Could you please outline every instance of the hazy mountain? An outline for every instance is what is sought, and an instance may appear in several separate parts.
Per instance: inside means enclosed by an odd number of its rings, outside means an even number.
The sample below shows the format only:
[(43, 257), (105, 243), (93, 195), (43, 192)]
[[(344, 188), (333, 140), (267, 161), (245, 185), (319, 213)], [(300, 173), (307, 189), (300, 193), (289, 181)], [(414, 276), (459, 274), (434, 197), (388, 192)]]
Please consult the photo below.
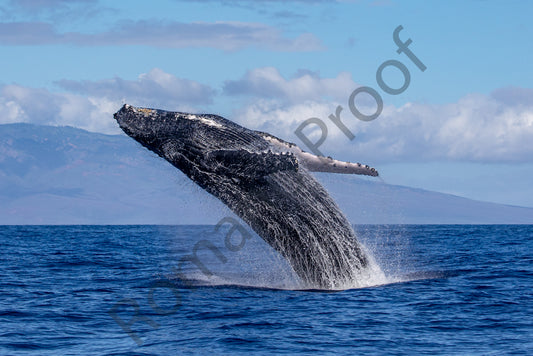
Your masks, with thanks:
[[(27, 124), (0, 125), (0, 224), (212, 224), (230, 213), (225, 206), (192, 183), (179, 171), (126, 136), (103, 135), (69, 127), (38, 126)], [(355, 223), (533, 223), (533, 209), (475, 201), (451, 195), (387, 184), (375, 179), (364, 179), (354, 176), (327, 174), (315, 175), (328, 189), (351, 221)]]

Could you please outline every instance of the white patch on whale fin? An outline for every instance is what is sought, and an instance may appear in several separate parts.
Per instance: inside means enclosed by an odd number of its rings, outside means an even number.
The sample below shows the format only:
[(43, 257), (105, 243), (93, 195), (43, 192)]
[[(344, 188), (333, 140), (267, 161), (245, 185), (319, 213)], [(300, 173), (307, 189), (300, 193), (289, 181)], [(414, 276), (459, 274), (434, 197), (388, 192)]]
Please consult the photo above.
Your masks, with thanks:
[(275, 152), (282, 153), (293, 153), (298, 159), (298, 163), (311, 172), (325, 172), (347, 174), (352, 174), (365, 175), (377, 177), (379, 174), (374, 168), (358, 163), (345, 162), (326, 157), (318, 156), (301, 150), (296, 144), (287, 142), (267, 133), (256, 131), (256, 133), (263, 137), (267, 141), (268, 141)]

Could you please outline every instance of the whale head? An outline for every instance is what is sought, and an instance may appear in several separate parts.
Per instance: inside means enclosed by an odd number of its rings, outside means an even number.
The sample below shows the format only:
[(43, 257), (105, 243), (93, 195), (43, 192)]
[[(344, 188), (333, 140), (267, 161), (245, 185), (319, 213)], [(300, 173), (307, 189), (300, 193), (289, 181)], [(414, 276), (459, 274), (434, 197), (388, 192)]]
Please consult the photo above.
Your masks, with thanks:
[[(206, 151), (224, 149), (242, 148), (249, 145), (251, 140), (250, 131), (220, 116), (205, 114), (193, 114), (135, 107), (125, 104), (114, 116), (122, 130), (131, 137), (150, 149), (154, 146), (170, 140), (181, 146), (196, 147)], [(254, 145), (249, 149), (257, 149)]]
[(208, 174), (214, 179), (222, 176), (231, 178), (236, 177), (254, 179), (281, 170), (297, 170), (298, 166), (296, 156), (290, 153), (281, 153), (275, 154), (269, 151), (270, 144), (259, 133), (245, 128), (217, 115), (201, 114), (193, 114), (134, 107), (126, 104), (114, 115), (121, 129), (129, 136), (133, 138), (144, 146), (170, 162), (199, 184), (208, 177), (199, 177)]

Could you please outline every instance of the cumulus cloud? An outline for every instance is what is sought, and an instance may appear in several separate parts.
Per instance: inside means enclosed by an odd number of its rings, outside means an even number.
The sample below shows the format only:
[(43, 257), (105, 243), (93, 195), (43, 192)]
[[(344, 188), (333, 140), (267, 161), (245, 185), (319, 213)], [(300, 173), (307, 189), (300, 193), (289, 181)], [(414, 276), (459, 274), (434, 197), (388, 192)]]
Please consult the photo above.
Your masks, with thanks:
[(334, 78), (321, 78), (318, 73), (301, 70), (291, 79), (285, 79), (276, 68), (270, 67), (259, 68), (248, 71), (241, 79), (233, 81), (226, 81), (224, 85), (224, 93), (228, 95), (240, 95), (253, 96), (261, 98), (266, 98), (277, 99), (292, 103), (296, 103), (308, 100), (318, 101), (327, 97), (340, 100), (344, 99), (348, 93), (357, 86), (348, 72), (341, 72)]
[[(220, 100), (233, 99), (237, 96), (246, 95), (246, 99), (229, 118), (249, 128), (267, 131), (298, 144), (308, 150), (293, 132), (307, 118), (320, 118), (328, 127), (327, 139), (320, 149), (324, 154), (347, 160), (377, 163), (406, 162), (422, 162), (442, 160), (470, 162), (531, 162), (533, 158), (533, 89), (516, 87), (500, 88), (489, 94), (470, 94), (451, 104), (408, 103), (400, 107), (385, 105), (380, 116), (373, 121), (363, 122), (354, 117), (347, 104), (348, 95), (357, 87), (348, 74), (342, 73), (332, 78), (324, 78), (315, 73), (301, 70), (291, 78), (285, 78), (272, 68), (261, 68), (250, 71), (239, 80), (226, 82), (221, 97), (212, 88), (193, 81), (179, 78), (156, 68), (134, 80), (117, 78), (95, 81), (59, 81), (59, 85), (68, 92), (57, 93), (44, 89), (29, 88), (17, 85), (0, 86), (0, 123), (25, 122), (55, 125), (70, 125), (105, 133), (120, 133), (111, 115), (125, 102), (140, 106), (156, 107), (190, 112), (209, 111), (197, 107), (209, 104), (216, 98)], [(343, 108), (339, 117), (356, 137), (352, 142), (328, 118), (340, 104)], [(360, 111), (370, 114), (376, 109), (372, 100), (355, 102)], [(315, 141), (321, 133), (316, 126), (311, 125), (303, 132)]]
[[(245, 125), (259, 129), (266, 130), (303, 146), (293, 131), (308, 118), (315, 117), (322, 119), (328, 127), (328, 137), (320, 149), (324, 153), (342, 158), (376, 163), (433, 161), (438, 160), (481, 162), (531, 162), (533, 158), (533, 111), (532, 90), (523, 88), (503, 88), (495, 91), (489, 95), (471, 94), (464, 97), (457, 102), (443, 105), (415, 103), (408, 103), (400, 107), (386, 105), (378, 118), (369, 122), (360, 121), (352, 114), (346, 104), (340, 104), (344, 107), (340, 117), (356, 138), (351, 142), (327, 117), (334, 112), (339, 103), (309, 100), (296, 103), (273, 99), (267, 100), (259, 99), (235, 112), (235, 119)], [(310, 125), (304, 132), (315, 142), (321, 134), (318, 126)], [(363, 102), (359, 108), (364, 112), (372, 113), (375, 108)]]
[(119, 133), (120, 131), (112, 118), (114, 113), (126, 102), (134, 105), (182, 111), (197, 111), (197, 105), (204, 105), (210, 103), (214, 95), (214, 90), (207, 86), (190, 80), (179, 78), (156, 68), (145, 74), (141, 74), (137, 80), (126, 80), (118, 78), (98, 81), (61, 81), (57, 84), (70, 91), (66, 93), (59, 93), (40, 88), (30, 88), (18, 85), (6, 85), (0, 88), (0, 110), (3, 114), (0, 118), (0, 123), (26, 122), (31, 123), (53, 125), (68, 125), (82, 128), (91, 131), (107, 133)]
[(215, 91), (210, 87), (191, 80), (179, 78), (160, 69), (154, 68), (149, 72), (141, 75), (135, 80), (127, 80), (116, 77), (111, 79), (96, 81), (90, 81), (86, 80), (82, 81), (64, 80), (58, 81), (57, 84), (68, 91), (93, 97), (104, 97), (110, 100), (119, 101), (123, 101), (141, 106), (150, 106), (170, 109), (185, 105), (190, 106), (205, 104), (211, 104)]
[(17, 85), (7, 85), (0, 88), (0, 110), (3, 114), (0, 118), (0, 123), (8, 123), (21, 122), (59, 126), (65, 125), (79, 127), (91, 131), (107, 133), (119, 133), (118, 126), (112, 121), (112, 115), (120, 106), (120, 102), (112, 102), (105, 98), (90, 98), (67, 93), (53, 93), (45, 89), (29, 88)]
[(319, 40), (313, 34), (305, 33), (293, 38), (284, 37), (280, 30), (264, 24), (258, 23), (230, 22), (197, 22), (191, 23), (152, 21), (124, 21), (119, 24), (109, 31), (91, 34), (75, 32), (59, 33), (52, 24), (45, 22), (20, 22), (0, 23), (0, 44), (7, 45), (39, 45), (64, 44), (86, 46), (108, 46), (135, 45), (166, 48), (208, 47), (228, 51), (233, 51), (250, 47), (254, 47), (278, 51), (315, 51), (323, 48)]

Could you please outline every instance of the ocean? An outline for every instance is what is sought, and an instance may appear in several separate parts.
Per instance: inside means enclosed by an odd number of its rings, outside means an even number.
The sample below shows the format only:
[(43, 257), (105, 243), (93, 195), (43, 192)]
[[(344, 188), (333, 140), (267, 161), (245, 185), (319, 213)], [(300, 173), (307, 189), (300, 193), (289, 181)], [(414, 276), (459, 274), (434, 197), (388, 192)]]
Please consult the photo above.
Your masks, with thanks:
[(282, 258), (256, 235), (230, 234), (229, 226), (151, 226), (1, 226), (0, 291), (0, 355), (226, 355), (315, 354), (326, 355), (379, 354), (410, 355), (415, 354), (472, 355), (533, 354), (533, 225), (359, 225), (354, 227), (360, 240), (379, 266), (385, 278), (368, 279), (358, 288), (336, 291), (305, 290)]

